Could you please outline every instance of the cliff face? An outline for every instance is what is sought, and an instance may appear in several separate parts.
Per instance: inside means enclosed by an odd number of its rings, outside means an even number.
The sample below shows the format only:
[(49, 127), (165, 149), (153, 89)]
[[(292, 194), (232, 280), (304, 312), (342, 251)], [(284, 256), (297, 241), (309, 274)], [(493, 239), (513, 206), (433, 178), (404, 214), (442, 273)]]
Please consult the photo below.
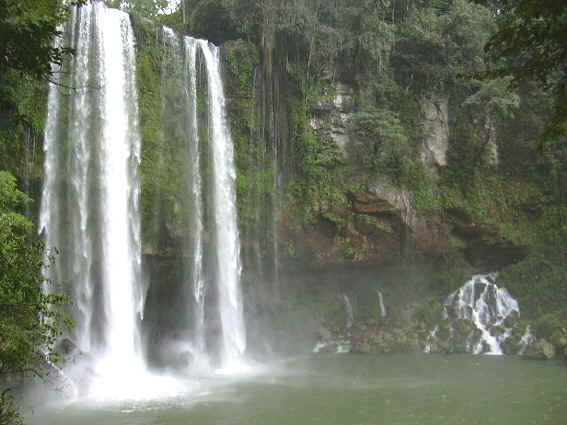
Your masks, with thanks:
[[(421, 335), (407, 328), (432, 294), (445, 295), (475, 272), (493, 271), (522, 260), (528, 253), (529, 240), (518, 235), (523, 226), (530, 226), (530, 212), (518, 206), (530, 203), (530, 195), (521, 195), (523, 184), (500, 173), (509, 161), (495, 162), (497, 147), (511, 136), (502, 130), (509, 122), (489, 105), (469, 100), (474, 89), (449, 84), (414, 90), (404, 78), (406, 70), (393, 59), (416, 46), (403, 44), (395, 54), (390, 40), (384, 44), (384, 51), (359, 68), (350, 68), (337, 57), (301, 56), (295, 41), (271, 22), (264, 22), (258, 41), (230, 40), (223, 43), (222, 53), (227, 113), (236, 153), (238, 215), (242, 246), (243, 285), (250, 343), (258, 351), (285, 350), (299, 341), (303, 350), (316, 341), (320, 324), (340, 329), (345, 315), (343, 293), (360, 301), (381, 287), (398, 327), (412, 341), (421, 341), (428, 324), (421, 321)], [(138, 72), (143, 136), (142, 201), (144, 216), (144, 253), (150, 285), (147, 308), (148, 331), (159, 339), (174, 335), (178, 325), (175, 313), (163, 315), (164, 308), (182, 293), (187, 261), (182, 251), (194, 231), (184, 218), (188, 205), (180, 188), (184, 177), (178, 163), (183, 143), (179, 138), (174, 78), (166, 76), (167, 51), (160, 28), (143, 19), (133, 17), (138, 41)], [(362, 321), (380, 309), (373, 294), (374, 302), (358, 310)], [(199, 119), (206, 121), (206, 93), (198, 92)], [(204, 234), (204, 245), (212, 243), (212, 235)], [(209, 333), (220, 332), (214, 321)]]
[[(565, 209), (547, 180), (538, 137), (548, 111), (543, 93), (526, 86), (516, 95), (506, 91), (506, 81), (482, 82), (461, 77), (482, 62), (482, 47), (494, 23), (488, 9), (457, 0), (444, 11), (423, 7), (392, 11), (366, 10), (355, 1), (350, 9), (338, 2), (325, 13), (315, 7), (291, 10), (275, 0), (263, 2), (264, 8), (243, 4), (233, 10), (221, 0), (204, 0), (176, 26), (180, 32), (207, 37), (208, 25), (222, 5), (225, 27), (213, 25), (222, 53), (227, 113), (236, 153), (238, 218), (242, 244), (243, 282), (251, 337), (259, 348), (266, 335), (274, 336), (268, 345), (285, 345), (285, 337), (313, 343), (320, 322), (333, 323), (345, 319), (343, 293), (364, 299), (379, 286), (393, 307), (392, 314), (408, 324), (426, 296), (444, 296), (475, 273), (504, 269), (500, 278), (535, 317), (560, 310), (567, 289), (560, 277), (565, 275)], [(150, 286), (147, 308), (150, 332), (176, 332), (176, 314), (161, 314), (172, 298), (178, 301), (187, 262), (182, 249), (194, 235), (184, 213), (189, 208), (178, 154), (184, 147), (179, 113), (180, 95), (174, 89), (183, 77), (179, 70), (167, 79), (167, 52), (160, 27), (151, 21), (132, 15), (137, 41), (137, 72), (143, 145), (141, 170), (144, 262)], [(41, 156), (35, 147), (40, 137), (44, 110), (32, 108), (30, 98), (45, 101), (45, 89), (28, 87), (22, 88), (22, 110), (32, 118), (32, 131), (18, 130), (19, 146), (2, 143), (2, 165), (11, 167), (33, 194), (39, 194)], [(198, 118), (206, 122), (206, 91), (203, 83), (198, 94)], [(380, 310), (374, 295), (364, 308), (370, 316)], [(212, 234), (204, 234), (203, 244), (212, 244)], [(552, 334), (553, 325), (541, 331)], [(553, 300), (546, 293), (561, 294)]]

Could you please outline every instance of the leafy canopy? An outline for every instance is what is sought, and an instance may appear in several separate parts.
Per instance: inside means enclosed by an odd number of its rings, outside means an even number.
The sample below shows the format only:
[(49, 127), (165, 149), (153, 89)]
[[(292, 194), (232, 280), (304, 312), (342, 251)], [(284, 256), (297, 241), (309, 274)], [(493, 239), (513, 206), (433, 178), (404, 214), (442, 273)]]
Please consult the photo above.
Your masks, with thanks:
[[(47, 294), (41, 289), (44, 282), (42, 272), (46, 265), (42, 244), (38, 242), (33, 231), (33, 223), (18, 212), (27, 203), (31, 201), (26, 195), (17, 189), (15, 178), (7, 171), (0, 171), (0, 382), (14, 374), (32, 374), (40, 377), (49, 369), (45, 366), (56, 360), (54, 345), (62, 327), (68, 321), (56, 307), (62, 305), (66, 300), (65, 296), (57, 294)], [(0, 423), (17, 423), (18, 417), (4, 391), (0, 387)]]
[(60, 24), (65, 21), (72, 6), (84, 4), (87, 0), (73, 0), (64, 5), (58, 0), (0, 0), (0, 72), (3, 73), (7, 70), (15, 70), (39, 79), (43, 79), (51, 76), (52, 72), (51, 64), (61, 64), (65, 56), (71, 52), (68, 48), (53, 46), (53, 38), (61, 35)]
[(530, 82), (534, 82), (549, 90), (554, 99), (554, 112), (547, 129), (547, 135), (554, 137), (567, 133), (567, 3), (563, 0), (477, 0), (477, 2), (491, 4), (499, 28), (487, 42), (485, 50), (491, 60), (491, 70), (484, 76), (510, 76), (516, 86)]

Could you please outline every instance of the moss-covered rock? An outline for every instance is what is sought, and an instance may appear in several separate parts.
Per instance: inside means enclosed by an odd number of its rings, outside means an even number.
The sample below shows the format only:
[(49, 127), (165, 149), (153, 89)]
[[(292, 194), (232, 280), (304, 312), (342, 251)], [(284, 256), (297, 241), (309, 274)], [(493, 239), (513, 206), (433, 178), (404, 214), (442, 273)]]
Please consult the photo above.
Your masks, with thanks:
[(526, 353), (527, 356), (534, 359), (539, 359), (548, 360), (554, 358), (556, 354), (555, 346), (543, 338), (539, 338), (536, 342)]

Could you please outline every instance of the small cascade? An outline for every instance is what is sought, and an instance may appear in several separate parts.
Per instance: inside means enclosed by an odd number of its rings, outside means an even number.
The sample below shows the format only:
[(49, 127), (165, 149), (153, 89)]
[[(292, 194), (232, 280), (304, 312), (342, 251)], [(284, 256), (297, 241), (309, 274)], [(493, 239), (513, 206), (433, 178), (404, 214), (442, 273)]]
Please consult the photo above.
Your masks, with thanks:
[(349, 297), (344, 293), (342, 297), (345, 311), (345, 325), (344, 332), (339, 335), (332, 335), (327, 331), (325, 336), (318, 341), (312, 350), (313, 353), (330, 352), (341, 354), (350, 352), (352, 348), (351, 334), (351, 330), (354, 324), (355, 317), (353, 308)]
[(462, 346), (465, 351), (475, 354), (485, 354), (500, 355), (504, 354), (503, 345), (513, 332), (508, 321), (519, 318), (520, 312), (518, 303), (505, 288), (499, 288), (495, 283), (497, 276), (496, 272), (484, 275), (475, 275), (459, 289), (448, 296), (443, 305), (443, 321), (434, 327), (426, 341), (425, 352), (432, 352), (440, 343), (440, 335), (443, 328), (448, 336), (447, 347), (451, 350), (460, 351)]
[(380, 315), (381, 317), (385, 317), (387, 316), (387, 312), (384, 301), (382, 292), (378, 289), (376, 290), (378, 297), (380, 311)]
[(531, 326), (527, 324), (525, 331), (520, 340), (519, 345), (520, 346), (517, 354), (521, 356), (525, 354), (527, 349), (534, 344), (534, 343), (536, 339), (535, 335), (531, 332)]
[(346, 319), (345, 323), (345, 327), (347, 331), (351, 329), (354, 323), (354, 314), (351, 302), (346, 294), (343, 294), (343, 298), (345, 306), (345, 315)]
[(424, 350), (424, 353), (431, 353), (432, 351), (432, 346), (434, 342), (438, 340), (438, 336), (439, 330), (440, 329), (439, 325), (435, 325), (435, 326), (430, 332), (427, 338)]

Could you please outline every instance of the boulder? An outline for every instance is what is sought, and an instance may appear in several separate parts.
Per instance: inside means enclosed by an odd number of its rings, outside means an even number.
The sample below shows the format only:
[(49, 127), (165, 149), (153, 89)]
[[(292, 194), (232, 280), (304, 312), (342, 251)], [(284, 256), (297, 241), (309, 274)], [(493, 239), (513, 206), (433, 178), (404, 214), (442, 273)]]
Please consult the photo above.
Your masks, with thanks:
[(549, 342), (543, 338), (540, 338), (527, 352), (527, 356), (531, 358), (536, 359), (548, 360), (554, 358), (556, 354), (555, 347)]

